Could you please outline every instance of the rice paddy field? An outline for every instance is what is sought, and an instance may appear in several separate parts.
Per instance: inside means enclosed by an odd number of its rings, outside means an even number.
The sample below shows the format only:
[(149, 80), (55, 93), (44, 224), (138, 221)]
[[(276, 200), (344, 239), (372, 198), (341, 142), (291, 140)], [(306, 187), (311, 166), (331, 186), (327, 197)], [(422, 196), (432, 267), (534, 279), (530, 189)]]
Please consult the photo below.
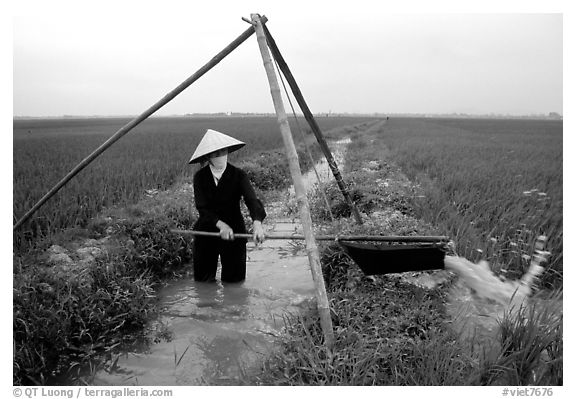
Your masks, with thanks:
[(409, 178), (422, 186), (426, 195), (414, 199), (413, 203), (418, 216), (431, 223), (455, 241), (459, 253), (473, 261), (486, 259), (507, 276), (516, 278), (527, 266), (537, 236), (542, 235), (548, 237), (547, 250), (552, 253), (545, 281), (551, 283), (562, 276), (563, 242), (563, 183), (562, 122), (537, 120), (436, 119), (432, 120), (396, 119), (387, 124), (383, 138), (391, 152), (391, 157)]
[[(423, 119), (391, 119), (385, 123), (352, 134), (346, 157), (344, 177), (349, 183), (357, 205), (364, 214), (364, 226), (339, 221), (328, 223), (325, 232), (330, 234), (417, 235), (447, 234), (454, 242), (456, 254), (472, 261), (470, 272), (485, 267), (492, 280), (473, 274), (474, 284), (462, 290), (461, 280), (415, 284), (415, 280), (432, 276), (416, 273), (364, 276), (337, 244), (322, 244), (322, 264), (336, 335), (335, 347), (325, 350), (317, 314), (307, 314), (289, 323), (281, 351), (268, 359), (247, 381), (248, 385), (467, 385), (563, 386), (562, 159), (562, 123), (551, 121)], [(536, 241), (545, 235), (548, 240), (544, 248), (550, 257), (532, 295), (520, 309), (495, 301), (507, 284), (515, 282), (529, 270), (529, 259), (537, 254)], [(328, 192), (333, 212), (346, 215), (334, 187), (330, 185)], [(318, 210), (322, 201), (313, 196), (316, 223), (327, 222), (326, 213)]]
[[(421, 289), (396, 279), (367, 280), (352, 273), (341, 252), (322, 247), (322, 263), (336, 330), (336, 346), (332, 352), (324, 351), (318, 321), (313, 314), (289, 322), (284, 350), (264, 364), (262, 372), (246, 377), (245, 384), (332, 385), (562, 385), (563, 194), (563, 122), (544, 120), (394, 118), (330, 117), (317, 119), (321, 127), (335, 137), (350, 136), (343, 175), (367, 223), (354, 227), (337, 191), (328, 186), (333, 212), (338, 220), (328, 227), (337, 232), (345, 231), (395, 235), (447, 235), (453, 240), (457, 254), (473, 262), (486, 259), (495, 273), (503, 279), (515, 280), (526, 271), (538, 236), (547, 236), (545, 250), (551, 252), (539, 288), (555, 295), (546, 312), (524, 318), (511, 315), (501, 323), (501, 352), (489, 361), (472, 355), (447, 329), (444, 288)], [(264, 198), (289, 180), (276, 120), (272, 117), (174, 118), (151, 118), (120, 140), (69, 183), (14, 235), (14, 384), (47, 384), (51, 378), (105, 357), (104, 365), (113, 366), (111, 352), (132, 340), (154, 314), (154, 288), (162, 278), (178, 276), (179, 268), (191, 259), (191, 248), (167, 231), (171, 226), (190, 227), (190, 193), (170, 190), (148, 197), (150, 190), (164, 190), (190, 180), (195, 168), (186, 164), (206, 128), (215, 128), (249, 144), (230, 158), (247, 169)], [(114, 118), (89, 119), (14, 120), (13, 212), (15, 221), (71, 169), (129, 120)], [(71, 278), (54, 273), (42, 255), (54, 242), (66, 246), (61, 230), (70, 230), (68, 240), (76, 239), (107, 240), (111, 228), (110, 254), (89, 266), (87, 281), (80, 274)], [(311, 194), (312, 215), (316, 224), (326, 224), (322, 202)], [(117, 207), (122, 217), (101, 219), (101, 213), (114, 216)], [(291, 120), (296, 144), (303, 140)], [(410, 184), (393, 177), (402, 175)], [(377, 212), (389, 219), (376, 219)]]
[[(282, 149), (282, 141), (275, 117), (249, 117), (205, 118), (165, 117), (146, 120), (117, 142), (82, 171), (45, 204), (15, 236), (15, 249), (27, 248), (38, 238), (47, 237), (64, 228), (82, 227), (104, 207), (128, 205), (135, 202), (144, 195), (145, 190), (164, 189), (172, 185), (177, 179), (190, 178), (196, 168), (187, 164), (195, 147), (208, 127), (216, 129), (234, 136), (248, 144), (244, 149), (231, 156), (232, 162), (239, 162), (267, 150)], [(13, 127), (13, 213), (15, 222), (75, 166), (130, 120), (119, 118), (84, 118), (80, 119), (41, 119), (15, 120)], [(342, 117), (338, 118), (319, 118), (318, 122), (324, 130), (360, 122), (371, 118)], [(302, 141), (298, 128), (294, 126), (295, 142)]]

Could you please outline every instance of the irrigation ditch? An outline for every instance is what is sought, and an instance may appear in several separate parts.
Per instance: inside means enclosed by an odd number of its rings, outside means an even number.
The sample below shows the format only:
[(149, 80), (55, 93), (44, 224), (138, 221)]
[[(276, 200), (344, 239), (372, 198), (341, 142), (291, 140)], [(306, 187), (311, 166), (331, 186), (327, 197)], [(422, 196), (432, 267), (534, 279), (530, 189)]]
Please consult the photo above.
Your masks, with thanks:
[[(485, 280), (487, 292), (478, 292), (457, 275), (447, 271), (425, 272), (378, 276), (364, 276), (336, 244), (321, 244), (323, 269), (337, 337), (334, 347), (329, 351), (323, 345), (317, 317), (313, 314), (305, 314), (288, 324), (282, 342), (282, 349), (266, 359), (260, 370), (245, 380), (245, 384), (334, 385), (562, 385), (563, 338), (561, 290), (541, 290), (524, 302), (520, 309), (498, 302), (495, 293), (511, 281), (489, 274), (499, 282)], [(318, 192), (311, 192), (313, 218), (321, 233), (354, 234), (360, 232), (378, 235), (439, 235), (437, 227), (418, 218), (413, 202), (427, 198), (426, 187), (409, 180), (394, 163), (386, 143), (387, 124), (380, 124), (350, 135), (344, 171), (353, 197), (364, 217), (364, 226), (353, 224), (347, 206), (339, 200), (338, 191), (333, 182), (326, 187), (336, 220), (331, 222)]]
[[(58, 384), (78, 376), (93, 375), (97, 369), (106, 369), (114, 365), (113, 353), (171, 337), (168, 331), (155, 331), (153, 337), (147, 328), (148, 322), (159, 315), (157, 291), (170, 282), (190, 276), (191, 242), (168, 232), (172, 227), (189, 228), (194, 224), (196, 212), (193, 203), (193, 189), (190, 181), (182, 180), (166, 191), (148, 190), (138, 203), (125, 207), (112, 207), (104, 210), (84, 228), (72, 228), (38, 241), (32, 250), (13, 253), (13, 334), (14, 339), (13, 374), (14, 384)], [(239, 165), (247, 172), (266, 203), (283, 201), (290, 181), (284, 153), (281, 149), (263, 152)], [(298, 150), (303, 170), (308, 169), (313, 161), (320, 157), (320, 151), (312, 145), (313, 137), (309, 134), (305, 138), (311, 147), (312, 160), (305, 152), (301, 141)], [(371, 123), (359, 123), (355, 125), (336, 128), (326, 132), (336, 139)], [(76, 382), (88, 383), (83, 377)]]
[[(325, 349), (310, 287), (311, 278), (301, 246), (291, 241), (252, 250), (247, 282), (241, 286), (193, 286), (190, 274), (191, 247), (186, 239), (169, 233), (171, 227), (189, 228), (195, 222), (191, 182), (182, 181), (166, 192), (149, 191), (142, 201), (128, 208), (106, 210), (85, 229), (66, 232), (25, 255), (15, 257), (14, 332), (15, 341), (14, 384), (65, 384), (238, 385), (442, 385), (523, 384), (562, 385), (562, 333), (561, 300), (542, 294), (543, 300), (529, 305), (532, 317), (508, 313), (491, 300), (482, 300), (448, 271), (427, 272), (365, 277), (336, 243), (320, 243), (323, 271), (331, 307), (336, 339), (333, 349)], [(327, 168), (317, 165), (330, 206), (329, 213), (319, 187), (310, 185), (308, 192), (315, 229), (320, 234), (439, 235), (436, 227), (418, 218), (411, 202), (426, 195), (425, 188), (409, 180), (391, 160), (385, 143), (386, 123), (382, 121), (340, 128), (327, 136), (365, 223), (356, 225), (334, 182), (325, 179)], [(280, 165), (257, 184), (269, 211), (268, 230), (296, 229), (297, 207), (290, 190), (269, 190), (280, 185), (277, 177), (286, 172)], [(241, 165), (256, 177), (283, 154), (270, 152)], [(482, 312), (495, 315), (484, 319), (479, 316)], [(316, 180), (310, 171), (306, 181)]]

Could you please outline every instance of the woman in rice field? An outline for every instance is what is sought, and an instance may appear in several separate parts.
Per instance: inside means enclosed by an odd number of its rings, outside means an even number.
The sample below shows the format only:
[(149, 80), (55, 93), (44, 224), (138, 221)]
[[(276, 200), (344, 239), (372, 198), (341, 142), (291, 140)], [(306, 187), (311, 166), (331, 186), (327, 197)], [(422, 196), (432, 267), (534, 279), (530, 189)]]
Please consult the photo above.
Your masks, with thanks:
[(207, 163), (194, 176), (194, 198), (199, 217), (192, 229), (199, 231), (219, 232), (220, 238), (201, 236), (195, 236), (193, 247), (193, 257), (194, 277), (195, 281), (215, 281), (219, 255), (222, 267), (221, 276), (222, 282), (239, 282), (245, 280), (246, 272), (246, 238), (234, 238), (234, 233), (247, 233), (240, 207), (240, 198), (244, 199), (253, 222), (253, 238), (256, 243), (262, 243), (265, 238), (262, 222), (266, 215), (262, 202), (258, 199), (246, 173), (233, 165), (227, 162), (227, 154), (243, 147), (245, 143), (209, 128), (188, 163)]

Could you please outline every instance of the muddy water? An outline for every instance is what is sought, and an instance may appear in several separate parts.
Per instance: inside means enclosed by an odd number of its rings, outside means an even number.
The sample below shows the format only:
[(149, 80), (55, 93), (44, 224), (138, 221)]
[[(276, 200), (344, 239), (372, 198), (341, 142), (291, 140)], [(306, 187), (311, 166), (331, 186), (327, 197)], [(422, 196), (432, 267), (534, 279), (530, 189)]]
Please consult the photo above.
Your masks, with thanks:
[[(311, 170), (304, 174), (303, 173), (303, 178), (305, 186), (309, 190), (318, 184), (322, 185), (334, 179), (331, 169), (327, 161), (323, 156), (314, 166)], [(334, 160), (341, 173), (343, 169), (345, 157), (348, 144), (351, 144), (351, 139), (347, 137), (337, 141), (327, 142)], [(294, 189), (292, 186), (289, 190), (291, 194), (294, 194)]]
[[(268, 240), (259, 249), (248, 243), (247, 277), (245, 282), (239, 284), (199, 283), (189, 279), (184, 279), (171, 284), (158, 293), (162, 307), (161, 315), (153, 324), (155, 331), (167, 330), (168, 340), (163, 339), (138, 353), (126, 353), (120, 357), (114, 370), (97, 372), (93, 385), (172, 385), (233, 384), (244, 370), (273, 348), (275, 335), (279, 334), (284, 324), (283, 315), (297, 312), (311, 305), (313, 294), (313, 283), (306, 256), (299, 244), (285, 240)], [(270, 232), (281, 233), (293, 232), (299, 228), (289, 220), (280, 220), (268, 227)]]
[[(259, 359), (274, 349), (275, 336), (281, 334), (286, 315), (298, 313), (314, 305), (314, 286), (308, 261), (302, 241), (280, 240), (268, 240), (257, 248), (252, 243), (248, 243), (247, 278), (242, 284), (198, 283), (189, 278), (172, 283), (158, 292), (162, 310), (158, 319), (151, 323), (151, 329), (158, 338), (157, 343), (134, 352), (121, 354), (112, 370), (100, 370), (94, 376), (92, 385), (172, 385), (235, 384), (243, 373)], [(292, 220), (280, 217), (282, 204), (269, 204), (270, 213), (265, 226), (268, 234), (302, 233), (300, 225)], [(342, 168), (346, 146), (350, 139), (329, 143), (336, 162)], [(328, 165), (324, 159), (315, 166), (323, 184), (332, 178)], [(303, 176), (307, 190), (319, 182), (313, 169)]]

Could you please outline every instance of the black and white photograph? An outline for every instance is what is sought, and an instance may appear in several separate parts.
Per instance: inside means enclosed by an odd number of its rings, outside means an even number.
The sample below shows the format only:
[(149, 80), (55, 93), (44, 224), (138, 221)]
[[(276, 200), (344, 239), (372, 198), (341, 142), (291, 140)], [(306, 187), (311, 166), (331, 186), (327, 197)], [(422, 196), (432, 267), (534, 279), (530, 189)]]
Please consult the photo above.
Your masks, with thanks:
[[(12, 352), (10, 398), (187, 397), (194, 395), (355, 395), (417, 395), (437, 397), (568, 397), (569, 382), (564, 382), (563, 246), (564, 232), (564, 118), (566, 49), (568, 45), (566, 2), (464, 2), (290, 1), (137, 2), (104, 0), (100, 2), (13, 2), (5, 54), (12, 97), (6, 105), (11, 130), (12, 152), (5, 142), (6, 171), (12, 170), (12, 235), (1, 241), (12, 244), (12, 285), (3, 288), (12, 305), (12, 336), (4, 338), (6, 350)], [(304, 391), (284, 391), (291, 386), (306, 387)]]

